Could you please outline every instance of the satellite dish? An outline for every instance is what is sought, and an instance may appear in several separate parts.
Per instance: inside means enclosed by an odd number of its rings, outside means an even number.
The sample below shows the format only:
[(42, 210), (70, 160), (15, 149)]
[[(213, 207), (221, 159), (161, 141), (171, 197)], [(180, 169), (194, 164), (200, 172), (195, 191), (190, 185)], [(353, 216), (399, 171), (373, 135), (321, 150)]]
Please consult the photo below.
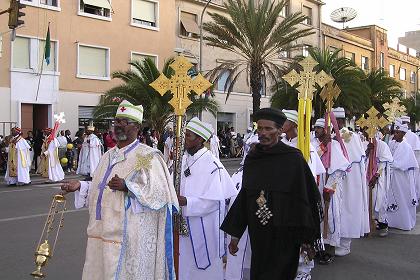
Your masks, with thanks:
[(354, 19), (357, 15), (357, 13), (355, 9), (348, 7), (343, 7), (335, 10), (331, 13), (330, 17), (332, 21), (340, 23), (343, 23), (343, 30), (344, 28), (344, 24)]

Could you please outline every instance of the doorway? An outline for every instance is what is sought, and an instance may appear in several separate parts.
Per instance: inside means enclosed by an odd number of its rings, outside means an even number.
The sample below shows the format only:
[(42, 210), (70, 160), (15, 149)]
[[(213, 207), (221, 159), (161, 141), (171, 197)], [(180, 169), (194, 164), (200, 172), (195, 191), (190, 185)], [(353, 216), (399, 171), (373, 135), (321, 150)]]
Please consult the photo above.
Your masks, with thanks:
[(23, 137), (26, 137), (29, 130), (34, 132), (38, 129), (42, 130), (48, 126), (49, 114), (49, 106), (51, 105), (45, 104), (33, 104), (21, 103), (21, 122)]

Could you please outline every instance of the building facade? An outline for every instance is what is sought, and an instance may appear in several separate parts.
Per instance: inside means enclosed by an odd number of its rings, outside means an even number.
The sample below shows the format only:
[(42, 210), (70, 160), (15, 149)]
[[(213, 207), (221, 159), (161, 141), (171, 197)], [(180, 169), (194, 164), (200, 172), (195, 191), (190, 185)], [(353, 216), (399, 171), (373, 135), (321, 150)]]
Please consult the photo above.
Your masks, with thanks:
[[(67, 122), (60, 127), (74, 132), (86, 126), (91, 119), (94, 106), (98, 104), (102, 94), (122, 81), (110, 78), (114, 71), (129, 69), (128, 62), (133, 59), (141, 59), (147, 56), (153, 58), (158, 64), (160, 70), (166, 59), (180, 53), (188, 57), (199, 71), (199, 36), (200, 16), (207, 1), (201, 0), (128, 0), (124, 1), (108, 0), (20, 0), (26, 6), (25, 24), (16, 30), (16, 38), (12, 40), (10, 32), (3, 32), (0, 62), (0, 103), (4, 105), (0, 111), (0, 122), (14, 122), (23, 128), (24, 133), (30, 130), (41, 129), (54, 123), (53, 114), (64, 111)], [(216, 129), (234, 127), (237, 132), (244, 133), (251, 123), (252, 99), (245, 77), (240, 80), (227, 101), (223, 90), (225, 81), (223, 76), (215, 87), (215, 95), (221, 109), (216, 118), (207, 112), (203, 112), (203, 120), (212, 123)], [(282, 12), (282, 16), (300, 11), (309, 17), (301, 27), (313, 26), (315, 33), (298, 43), (305, 45), (300, 51), (289, 54), (279, 54), (278, 63), (288, 63), (291, 57), (297, 54), (307, 54), (308, 46), (319, 46), (321, 41), (321, 2), (317, 0), (291, 0)], [(225, 51), (207, 46), (203, 41), (202, 63), (201, 67), (203, 74), (218, 65), (220, 58), (227, 58), (232, 55)], [(210, 20), (207, 12), (224, 13), (223, 0), (212, 0), (204, 16), (204, 22)], [(48, 25), (51, 33), (51, 57), (48, 65), (44, 58), (45, 41)], [(261, 107), (268, 107), (271, 94), (268, 87), (262, 93)], [(0, 17), (0, 25), (7, 31), (7, 15)], [(8, 1), (1, 1), (0, 10), (8, 9)], [(1, 135), (9, 131), (0, 131)]]
[[(0, 60), (0, 102), (2, 106), (0, 112), (0, 121), (14, 121), (25, 131), (39, 129), (52, 125), (54, 113), (63, 111), (66, 115), (66, 123), (62, 125), (62, 129), (70, 129), (73, 133), (86, 125), (86, 121), (91, 119), (94, 106), (98, 104), (101, 94), (122, 81), (110, 79), (113, 71), (130, 69), (128, 63), (131, 59), (141, 59), (147, 56), (152, 57), (161, 67), (166, 58), (172, 56), (175, 39), (173, 20), (175, 16), (175, 1), (139, 0), (118, 1), (88, 0), (21, 0), (26, 6), (23, 27), (16, 30), (16, 39), (12, 41), (11, 32), (2, 34), (2, 50)], [(48, 24), (50, 28), (51, 40), (51, 56), (49, 65), (43, 58)], [(0, 26), (7, 29), (7, 15), (0, 17)], [(8, 9), (8, 1), (1, 1), (0, 10)]]
[[(220, 106), (220, 110), (216, 119), (209, 113), (203, 112), (203, 120), (210, 123), (218, 130), (230, 127), (234, 127), (236, 132), (243, 134), (252, 123), (251, 117), (252, 111), (252, 101), (251, 90), (246, 81), (246, 77), (242, 76), (227, 100), (224, 88), (228, 72), (214, 86), (215, 97)], [(177, 13), (176, 26), (176, 49), (191, 59), (191, 62), (199, 68), (200, 44), (200, 24), (201, 14), (207, 1), (199, 0), (176, 0), (176, 9)], [(314, 34), (303, 39), (297, 43), (305, 45), (298, 51), (294, 51), (291, 53), (279, 54), (278, 61), (279, 64), (289, 63), (291, 57), (298, 55), (307, 54), (307, 49), (311, 46), (319, 46), (321, 42), (321, 33), (319, 32), (321, 25), (321, 16), (320, 11), (323, 4), (321, 1), (313, 0), (292, 0), (287, 2), (286, 8), (281, 12), (281, 17), (284, 17), (291, 13), (301, 12), (309, 17), (301, 27), (310, 27), (314, 28)], [(232, 57), (232, 53), (223, 50), (208, 46), (203, 41), (202, 62), (202, 71), (204, 74), (217, 66), (221, 59), (228, 59)], [(211, 19), (207, 12), (211, 12), (224, 13), (223, 0), (212, 0), (203, 16), (203, 22), (210, 21)], [(261, 107), (266, 107), (270, 106), (270, 98), (272, 94), (268, 85), (262, 93)]]
[(420, 56), (420, 30), (415, 30), (417, 31), (411, 31), (405, 32), (405, 36), (403, 37), (399, 37), (398, 39), (398, 43), (412, 49), (411, 54), (410, 52), (411, 55)]
[(323, 46), (332, 50), (341, 49), (341, 55), (346, 57), (355, 62), (357, 66), (366, 71), (374, 69), (383, 69), (388, 72), (389, 76), (394, 78), (401, 83), (403, 89), (402, 98), (413, 96), (419, 91), (419, 85), (418, 81), (419, 75), (420, 59), (415, 56), (415, 51), (409, 49), (401, 45), (394, 49), (388, 46), (387, 31), (384, 29), (375, 25), (350, 28), (343, 30), (333, 27), (329, 25), (323, 24), (322, 28), (323, 40)]

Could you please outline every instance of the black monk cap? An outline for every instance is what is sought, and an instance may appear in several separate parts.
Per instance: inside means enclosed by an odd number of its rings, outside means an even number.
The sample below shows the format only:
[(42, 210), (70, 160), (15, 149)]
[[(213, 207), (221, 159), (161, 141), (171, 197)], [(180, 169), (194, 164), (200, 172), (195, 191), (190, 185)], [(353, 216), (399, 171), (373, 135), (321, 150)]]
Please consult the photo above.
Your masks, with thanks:
[(275, 108), (263, 108), (253, 114), (253, 121), (256, 122), (261, 119), (274, 121), (279, 127), (283, 126), (284, 123), (287, 118), (284, 113), (280, 110)]

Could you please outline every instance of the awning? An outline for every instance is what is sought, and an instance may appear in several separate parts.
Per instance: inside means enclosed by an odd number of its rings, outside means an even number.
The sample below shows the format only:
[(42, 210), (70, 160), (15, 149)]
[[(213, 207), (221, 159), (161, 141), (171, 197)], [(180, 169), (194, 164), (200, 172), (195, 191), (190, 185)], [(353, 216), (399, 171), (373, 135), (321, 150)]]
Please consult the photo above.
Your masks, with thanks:
[(111, 10), (112, 9), (110, 4), (108, 0), (83, 0), (84, 4), (94, 6), (103, 8)]
[(185, 28), (186, 32), (196, 34), (200, 34), (200, 30), (198, 25), (194, 20), (187, 18), (181, 18), (181, 23), (184, 28)]

